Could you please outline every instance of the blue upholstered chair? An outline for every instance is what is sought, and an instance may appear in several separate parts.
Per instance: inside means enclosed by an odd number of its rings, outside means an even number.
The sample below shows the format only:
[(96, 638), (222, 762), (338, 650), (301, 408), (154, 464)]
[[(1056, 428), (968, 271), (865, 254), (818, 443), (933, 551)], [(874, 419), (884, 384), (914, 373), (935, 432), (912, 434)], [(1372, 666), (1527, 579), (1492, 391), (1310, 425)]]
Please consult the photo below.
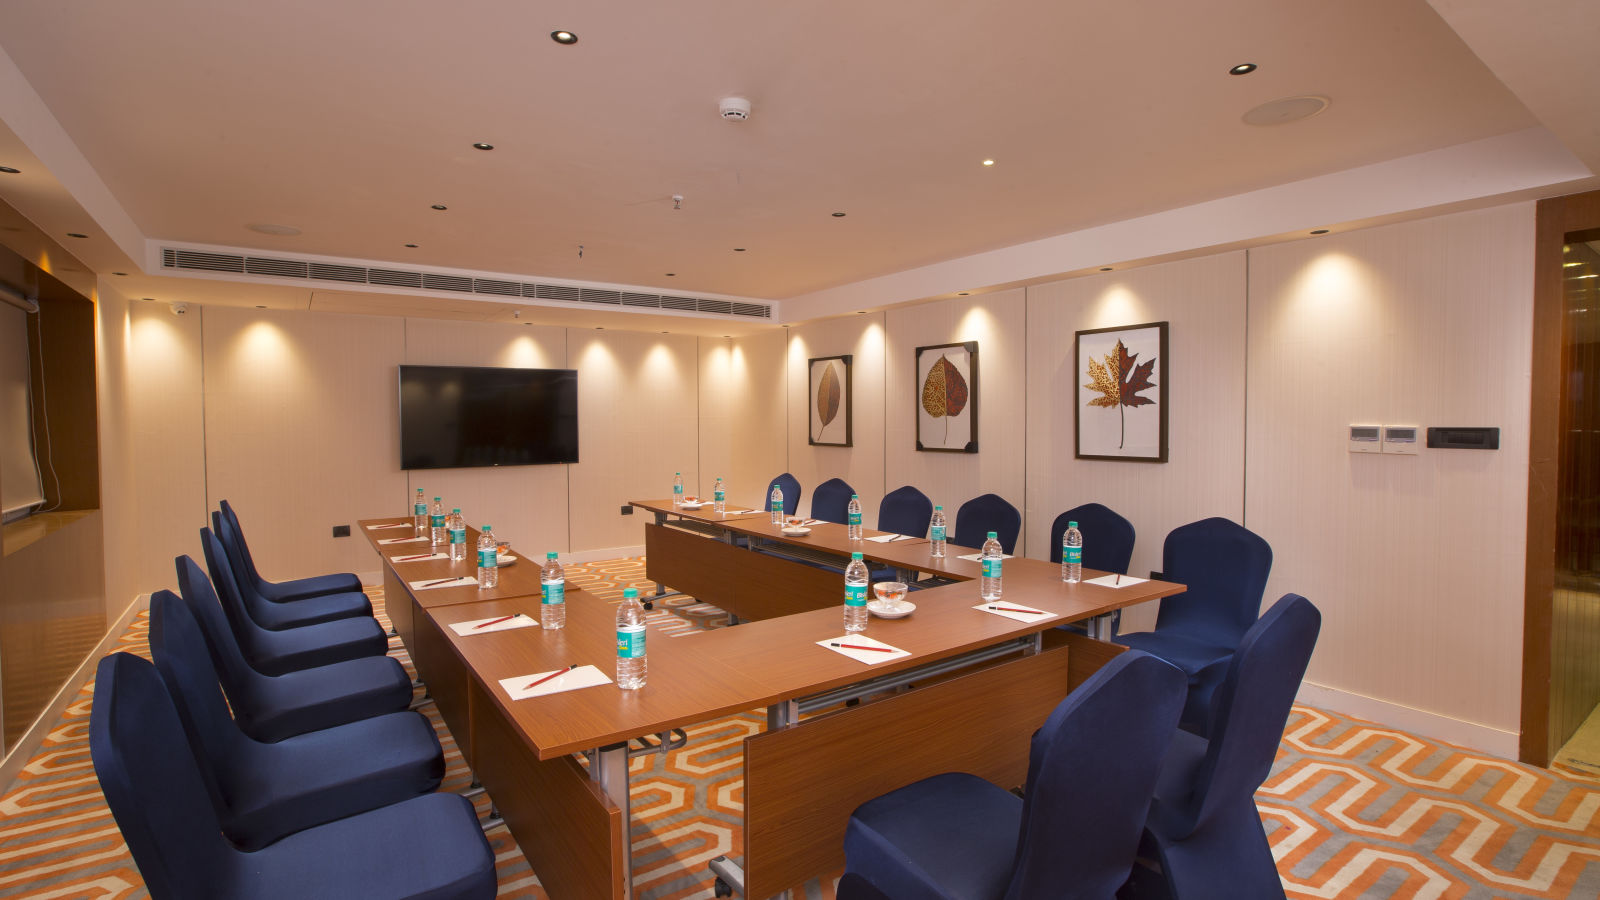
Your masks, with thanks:
[(1082, 562), (1084, 568), (1126, 575), (1135, 543), (1135, 529), (1129, 521), (1111, 509), (1099, 503), (1086, 503), (1068, 510), (1057, 517), (1052, 524), (1050, 534), (1050, 562), (1061, 563), (1062, 539), (1069, 522), (1076, 522), (1084, 537), (1083, 557)]
[(1155, 631), (1118, 635), (1116, 642), (1157, 655), (1184, 670), (1194, 684), (1200, 670), (1232, 653), (1247, 630), (1256, 622), (1272, 562), (1271, 548), (1261, 537), (1226, 518), (1213, 517), (1173, 529), (1164, 543), (1162, 579), (1186, 585), (1186, 592), (1161, 599)]
[(1021, 525), (1021, 516), (1017, 509), (1006, 500), (991, 492), (971, 499), (961, 505), (956, 516), (953, 543), (963, 547), (981, 548), (989, 531), (995, 532), (1005, 554), (1013, 554)]
[(406, 709), (414, 696), (410, 678), (399, 661), (389, 656), (371, 656), (275, 675), (264, 675), (250, 665), (231, 629), (210, 580), (188, 556), (177, 558), (177, 574), (181, 597), (199, 626), (236, 722), (249, 737), (267, 742)]
[(244, 537), (236, 514), (227, 500), (221, 500), (219, 513), (212, 514), (218, 535), (226, 548), (243, 587), (248, 587), (269, 601), (280, 602), (314, 596), (362, 591), (362, 585), (358, 577), (352, 573), (331, 574), (273, 583), (262, 578), (256, 568)]
[(201, 528), (201, 541), (211, 578), (233, 633), (251, 666), (263, 674), (274, 675), (364, 657), (385, 655), (388, 649), (387, 636), (373, 616), (348, 618), (280, 630), (270, 630), (257, 625), (246, 610), (220, 544), (209, 529)]
[(814, 491), (810, 517), (821, 520), (846, 525), (849, 500), (856, 492), (848, 483), (838, 478), (832, 478), (819, 485)]
[(1176, 897), (1185, 900), (1281, 898), (1285, 896), (1253, 796), (1269, 774), (1292, 706), (1320, 631), (1320, 612), (1300, 595), (1286, 594), (1246, 632), (1213, 699), (1210, 740), (1180, 730), (1175, 734), (1161, 772), (1146, 828), (1143, 856), (1159, 861), (1162, 872), (1136, 869), (1125, 893), (1132, 898)]
[(417, 711), (400, 711), (270, 743), (259, 742), (246, 735), (231, 718), (200, 628), (182, 599), (163, 589), (152, 596), (150, 639), (151, 654), (175, 705), (225, 834), (242, 850), (255, 850), (297, 831), (436, 791), (444, 773), (443, 751), (430, 722)]
[(890, 898), (961, 898), (965, 900), (1111, 898), (1130, 875), (1162, 758), (1174, 732), (1184, 692), (1184, 677), (1176, 668), (1143, 653), (1127, 651), (1108, 663), (1063, 700), (1033, 737), (1024, 795), (1021, 799), (972, 774), (948, 773), (919, 781), (865, 803), (850, 816), (845, 838), (846, 870)]
[(434, 793), (296, 833), (260, 850), (245, 853), (227, 842), (171, 698), (154, 665), (129, 653), (114, 653), (99, 662), (90, 725), (90, 753), (104, 795), (151, 896), (165, 900), (279, 900), (283, 898), (361, 900), (490, 900), (497, 892), (494, 857), (469, 801), (453, 793)]
[(922, 537), (928, 534), (933, 508), (931, 500), (914, 486), (905, 485), (887, 494), (880, 503), (877, 529), (886, 532)]
[(782, 491), (784, 499), (783, 512), (787, 516), (796, 514), (802, 494), (802, 490), (796, 478), (791, 474), (786, 472), (771, 480), (768, 484), (763, 495), (761, 509), (770, 511), (770, 493), (773, 485), (778, 485)]
[(221, 561), (229, 566), (245, 607), (252, 619), (261, 627), (278, 630), (340, 619), (374, 615), (370, 601), (362, 591), (311, 595), (283, 601), (270, 600), (261, 594), (247, 576), (247, 567), (238, 549), (243, 545), (228, 538), (228, 517), (219, 512), (213, 512), (213, 531), (224, 551)]

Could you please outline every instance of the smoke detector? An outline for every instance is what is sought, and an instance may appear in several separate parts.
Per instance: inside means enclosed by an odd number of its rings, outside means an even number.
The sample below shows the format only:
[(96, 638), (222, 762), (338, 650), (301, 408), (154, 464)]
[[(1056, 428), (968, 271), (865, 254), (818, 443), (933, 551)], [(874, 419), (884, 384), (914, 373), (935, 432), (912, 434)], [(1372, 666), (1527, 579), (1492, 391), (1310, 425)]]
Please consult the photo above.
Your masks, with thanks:
[(728, 97), (720, 101), (719, 108), (721, 117), (728, 120), (743, 121), (749, 119), (751, 112), (751, 103), (748, 99), (741, 97)]

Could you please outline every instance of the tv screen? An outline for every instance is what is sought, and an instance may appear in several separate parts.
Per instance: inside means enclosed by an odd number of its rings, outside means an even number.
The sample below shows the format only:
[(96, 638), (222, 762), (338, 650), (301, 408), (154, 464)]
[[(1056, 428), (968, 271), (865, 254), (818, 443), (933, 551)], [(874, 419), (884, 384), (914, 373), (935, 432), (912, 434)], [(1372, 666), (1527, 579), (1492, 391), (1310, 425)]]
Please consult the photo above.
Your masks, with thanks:
[(576, 370), (478, 367), (399, 366), (401, 469), (453, 468), (568, 463), (578, 463), (577, 376)]

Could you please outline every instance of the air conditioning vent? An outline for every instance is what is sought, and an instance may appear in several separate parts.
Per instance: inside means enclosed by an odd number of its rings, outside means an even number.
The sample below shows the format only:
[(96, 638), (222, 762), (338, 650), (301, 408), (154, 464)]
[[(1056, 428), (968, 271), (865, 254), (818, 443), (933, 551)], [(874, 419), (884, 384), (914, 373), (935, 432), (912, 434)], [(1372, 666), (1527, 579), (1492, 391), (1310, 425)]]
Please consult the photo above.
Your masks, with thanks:
[(768, 304), (652, 294), (568, 285), (557, 285), (387, 268), (375, 268), (331, 262), (318, 262), (168, 247), (162, 249), (162, 268), (240, 274), (509, 297), (523, 297), (562, 302), (670, 310), (771, 319), (772, 311)]

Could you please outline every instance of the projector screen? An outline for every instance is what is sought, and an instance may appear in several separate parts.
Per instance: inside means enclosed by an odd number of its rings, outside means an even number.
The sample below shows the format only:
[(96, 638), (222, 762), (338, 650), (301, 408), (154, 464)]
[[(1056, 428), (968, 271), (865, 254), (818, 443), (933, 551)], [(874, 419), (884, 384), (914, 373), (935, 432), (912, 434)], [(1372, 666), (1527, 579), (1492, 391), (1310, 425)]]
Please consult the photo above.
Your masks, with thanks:
[(574, 463), (578, 462), (577, 375), (576, 370), (470, 367), (399, 366), (401, 469), (452, 468)]
[(27, 313), (7, 303), (0, 303), (0, 511), (7, 522), (43, 502), (42, 486), (35, 460), (31, 422), (30, 391), (30, 355), (27, 331)]

